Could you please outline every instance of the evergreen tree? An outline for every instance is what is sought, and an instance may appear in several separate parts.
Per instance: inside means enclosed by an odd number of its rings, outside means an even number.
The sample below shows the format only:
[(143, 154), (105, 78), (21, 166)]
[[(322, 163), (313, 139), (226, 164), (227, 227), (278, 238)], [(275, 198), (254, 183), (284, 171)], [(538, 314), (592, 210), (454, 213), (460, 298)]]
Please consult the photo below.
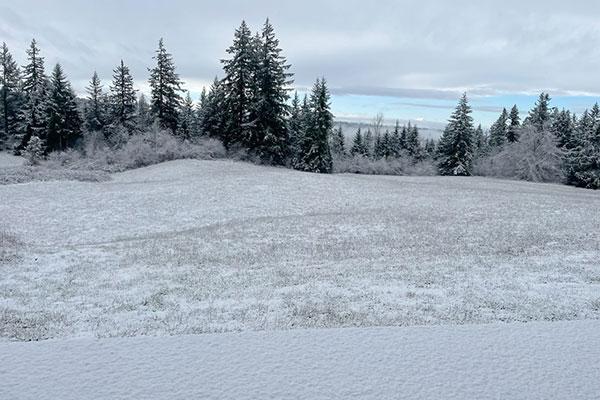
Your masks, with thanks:
[(223, 134), (227, 125), (227, 115), (225, 106), (226, 100), (224, 86), (220, 80), (215, 77), (204, 103), (201, 109), (201, 113), (198, 117), (200, 129), (199, 134), (205, 136), (214, 137), (223, 140), (224, 138)]
[(373, 134), (370, 128), (367, 128), (367, 130), (363, 137), (363, 144), (365, 152), (365, 156), (367, 157), (371, 157), (373, 156), (374, 144), (374, 139)]
[[(294, 166), (298, 163), (300, 159), (302, 138), (303, 138), (303, 126), (302, 122), (303, 120), (302, 109), (297, 91), (296, 91), (291, 103), (290, 114), (288, 122), (289, 142), (289, 153), (291, 160), (291, 165)], [(307, 102), (305, 97), (305, 103)]]
[(392, 142), (392, 137), (390, 134), (389, 130), (386, 130), (383, 136), (382, 141), (382, 156), (385, 158), (389, 158), (391, 157), (393, 153)]
[(106, 100), (103, 93), (102, 85), (97, 73), (95, 71), (86, 90), (88, 94), (85, 110), (85, 127), (88, 132), (103, 131), (106, 121)]
[(46, 136), (47, 120), (46, 109), (46, 100), (48, 87), (48, 83), (44, 68), (44, 59), (40, 55), (40, 51), (34, 38), (27, 52), (28, 64), (23, 67), (23, 83), (24, 103), (21, 109), (19, 135), (20, 143), (17, 148), (17, 153), (24, 149), (32, 136), (37, 136), (45, 142)]
[(490, 135), (489, 142), (490, 146), (495, 147), (499, 147), (503, 146), (507, 139), (507, 133), (508, 129), (507, 122), (508, 124), (509, 115), (506, 109), (504, 108), (499, 118), (495, 122), (490, 129)]
[(225, 96), (226, 120), (226, 128), (222, 133), (221, 138), (226, 148), (237, 142), (250, 150), (258, 148), (259, 139), (253, 136), (256, 132), (253, 128), (255, 122), (252, 118), (254, 112), (253, 108), (256, 94), (256, 71), (257, 67), (256, 40), (252, 37), (251, 31), (243, 20), (241, 26), (235, 31), (233, 44), (226, 52), (232, 56), (229, 60), (222, 60), (224, 67), (225, 75), (223, 82)]
[(339, 126), (333, 132), (331, 137), (330, 144), (331, 153), (340, 157), (345, 157), (345, 140), (342, 128), (343, 127)]
[(426, 156), (430, 158), (434, 158), (435, 156), (436, 148), (436, 144), (434, 139), (427, 139), (425, 143), (425, 149), (424, 149)]
[(394, 130), (391, 138), (390, 145), (390, 152), (393, 157), (398, 157), (401, 155), (404, 144), (401, 136), (401, 132), (400, 125), (398, 120), (396, 120)]
[(411, 126), (409, 122), (409, 125), (406, 131), (405, 148), (409, 155), (414, 158), (420, 158), (421, 154), (421, 147), (419, 135), (419, 131), (417, 126)]
[(287, 118), (289, 111), (287, 103), (289, 98), (288, 91), (288, 86), (292, 83), (291, 79), (292, 74), (288, 73), (290, 66), (281, 54), (278, 41), (275, 37), (274, 29), (267, 18), (263, 28), (257, 54), (258, 68), (256, 72), (257, 90), (257, 97), (255, 107), (254, 136), (258, 142), (258, 153), (263, 162), (278, 165), (283, 165), (288, 155), (288, 141)]
[(550, 117), (551, 117), (549, 104), (550, 100), (550, 96), (546, 93), (541, 93), (534, 107), (530, 112), (524, 123), (532, 126), (539, 131), (543, 131), (547, 127), (550, 122)]
[(474, 130), (473, 126), (472, 111), (465, 93), (461, 98), (455, 111), (452, 115), (440, 141), (438, 149), (439, 155), (439, 162), (438, 166), (439, 170), (442, 175), (470, 175), (473, 155), (473, 136)]
[(189, 140), (196, 136), (196, 132), (194, 132), (195, 118), (194, 105), (190, 93), (188, 91), (181, 107), (180, 119), (179, 128), (179, 136), (185, 140)]
[(153, 124), (153, 120), (150, 105), (147, 100), (145, 94), (141, 93), (138, 99), (137, 104), (137, 111), (136, 113), (137, 125), (140, 131), (145, 132), (149, 130)]
[(18, 123), (19, 117), (18, 113), (21, 106), (20, 75), (19, 68), (8, 49), (6, 43), (3, 43), (0, 52), (0, 110), (1, 114), (0, 123), (0, 151), (7, 146), (8, 142), (17, 136)]
[(506, 140), (510, 143), (516, 143), (519, 139), (519, 130), (521, 126), (520, 121), (519, 111), (516, 105), (514, 105), (511, 110), (509, 116), (509, 125), (507, 129), (506, 136)]
[(46, 102), (48, 123), (46, 143), (46, 149), (48, 152), (55, 151), (61, 151), (74, 146), (77, 140), (81, 138), (81, 128), (82, 122), (78, 111), (75, 94), (61, 68), (60, 64), (56, 64), (51, 77), (48, 97)]
[(368, 150), (366, 148), (364, 141), (363, 136), (361, 132), (361, 128), (359, 127), (353, 139), (353, 143), (350, 152), (353, 156), (365, 156), (365, 158), (368, 154)]
[(306, 129), (302, 147), (302, 154), (301, 169), (309, 172), (324, 173), (328, 173), (332, 171), (332, 159), (329, 146), (329, 138), (333, 123), (333, 116), (330, 110), (330, 98), (325, 79), (317, 79), (312, 91), (310, 101), (310, 115)]
[(375, 135), (373, 151), (373, 158), (376, 159), (380, 159), (384, 157), (384, 152), (383, 139), (381, 135), (382, 134), (376, 133)]
[(112, 84), (110, 87), (110, 103), (111, 121), (110, 132), (108, 132), (108, 137), (113, 132), (120, 127), (123, 128), (130, 134), (134, 132), (136, 128), (136, 92), (133, 85), (133, 79), (128, 68), (124, 63), (122, 59), (120, 64), (114, 71)]
[(574, 148), (577, 145), (575, 137), (575, 127), (573, 124), (573, 120), (570, 112), (563, 109), (562, 111), (558, 112), (556, 118), (553, 119), (551, 129), (558, 141), (558, 144), (561, 148), (568, 149)]
[(151, 88), (151, 110), (154, 117), (159, 124), (161, 128), (170, 130), (174, 135), (177, 131), (178, 121), (179, 115), (178, 115), (182, 100), (180, 95), (182, 83), (178, 75), (175, 71), (175, 67), (171, 54), (167, 52), (161, 37), (156, 54), (153, 58), (156, 62), (156, 67), (149, 69), (150, 75), (149, 83)]
[(481, 124), (479, 124), (474, 133), (473, 142), (473, 147), (475, 152), (477, 156), (481, 156), (487, 154), (488, 150), (488, 140), (485, 135), (483, 130)]
[(407, 150), (407, 142), (408, 130), (411, 129), (411, 124), (409, 120), (408, 127), (404, 125), (401, 130), (400, 133), (400, 141), (399, 141), (401, 153), (406, 150)]

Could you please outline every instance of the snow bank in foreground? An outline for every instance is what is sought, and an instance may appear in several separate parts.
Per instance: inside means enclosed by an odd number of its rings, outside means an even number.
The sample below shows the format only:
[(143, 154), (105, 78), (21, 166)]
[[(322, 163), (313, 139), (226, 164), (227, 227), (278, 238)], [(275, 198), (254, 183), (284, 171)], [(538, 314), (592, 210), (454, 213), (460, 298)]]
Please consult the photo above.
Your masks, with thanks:
[(594, 399), (600, 392), (600, 321), (569, 322), (442, 327), (383, 328), (311, 330), (169, 337), (144, 337), (97, 340), (83, 339), (29, 343), (0, 343), (0, 390), (3, 399), (313, 399), (349, 398), (384, 399), (394, 398), (464, 399)]

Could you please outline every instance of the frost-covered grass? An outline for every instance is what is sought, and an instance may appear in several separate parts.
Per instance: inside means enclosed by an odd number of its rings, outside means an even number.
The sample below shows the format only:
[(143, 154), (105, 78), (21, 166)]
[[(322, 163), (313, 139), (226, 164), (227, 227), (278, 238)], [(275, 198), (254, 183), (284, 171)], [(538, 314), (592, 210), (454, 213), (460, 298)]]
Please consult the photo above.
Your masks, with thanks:
[(234, 162), (186, 160), (167, 163), (117, 174), (108, 182), (44, 182), (0, 186), (0, 228), (11, 232), (23, 247), (17, 261), (0, 264), (0, 337), (19, 340), (77, 336), (131, 336), (293, 328), (480, 323), (502, 321), (600, 319), (600, 193), (563, 186), (473, 178), (317, 175)]

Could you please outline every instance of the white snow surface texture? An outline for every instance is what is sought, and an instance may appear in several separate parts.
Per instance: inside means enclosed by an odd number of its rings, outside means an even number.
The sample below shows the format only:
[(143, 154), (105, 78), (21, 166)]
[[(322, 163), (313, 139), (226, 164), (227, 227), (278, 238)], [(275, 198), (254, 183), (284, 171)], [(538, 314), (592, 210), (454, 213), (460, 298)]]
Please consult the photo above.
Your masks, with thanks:
[(103, 339), (73, 339), (30, 342), (0, 343), (0, 391), (2, 400), (51, 399), (237, 399), (476, 399), (597, 399), (600, 394), (600, 321), (590, 321), (433, 327), (363, 328), (252, 332), (170, 337), (146, 337)]

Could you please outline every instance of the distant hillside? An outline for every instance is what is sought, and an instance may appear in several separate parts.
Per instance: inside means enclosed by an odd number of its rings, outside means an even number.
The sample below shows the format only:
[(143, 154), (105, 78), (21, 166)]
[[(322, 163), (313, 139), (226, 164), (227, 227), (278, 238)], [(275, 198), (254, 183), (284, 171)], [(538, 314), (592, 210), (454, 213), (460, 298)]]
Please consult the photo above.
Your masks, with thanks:
[[(412, 125), (417, 125), (422, 139), (427, 139), (432, 138), (437, 140), (441, 135), (446, 124), (424, 121), (420, 122), (410, 121)], [(354, 135), (358, 128), (365, 129), (373, 125), (371, 122), (352, 121), (337, 119), (335, 121), (335, 127), (341, 126), (345, 136), (350, 137)], [(388, 130), (393, 131), (395, 122), (391, 121), (386, 121), (383, 127), (383, 131)], [(400, 120), (400, 124), (405, 126), (409, 122), (405, 120)]]

